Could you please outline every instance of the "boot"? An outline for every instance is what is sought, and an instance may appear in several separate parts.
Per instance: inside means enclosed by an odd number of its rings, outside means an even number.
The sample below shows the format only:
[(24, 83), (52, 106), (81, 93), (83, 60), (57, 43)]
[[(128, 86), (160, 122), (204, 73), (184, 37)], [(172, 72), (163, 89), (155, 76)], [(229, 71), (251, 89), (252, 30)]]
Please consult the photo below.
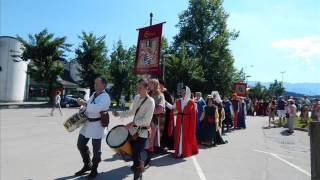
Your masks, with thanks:
[(142, 174), (144, 170), (144, 162), (142, 161), (140, 161), (140, 165), (137, 167), (135, 167), (134, 172), (134, 180), (142, 180)]
[(144, 163), (144, 167), (148, 166), (151, 160), (152, 156), (152, 152), (147, 151), (149, 152), (147, 152), (147, 157)]
[(75, 173), (75, 176), (80, 176), (85, 174), (86, 172), (91, 170), (92, 168), (92, 163), (90, 162), (91, 163), (84, 164), (83, 168), (79, 171)]
[(88, 179), (92, 179), (96, 177), (98, 174), (98, 170), (97, 172), (98, 164), (100, 163), (94, 162), (93, 163), (90, 174), (88, 175)]

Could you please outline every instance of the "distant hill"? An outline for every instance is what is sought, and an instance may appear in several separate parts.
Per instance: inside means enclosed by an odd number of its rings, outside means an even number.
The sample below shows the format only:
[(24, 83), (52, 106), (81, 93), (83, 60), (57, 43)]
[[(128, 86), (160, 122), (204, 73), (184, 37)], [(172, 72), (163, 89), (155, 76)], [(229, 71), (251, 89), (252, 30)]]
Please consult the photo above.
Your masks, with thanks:
[[(319, 96), (320, 94), (320, 83), (286, 83), (285, 81), (284, 86), (287, 92), (290, 92), (304, 95), (313, 96)], [(262, 85), (267, 87), (268, 88), (271, 83), (269, 82), (261, 82)], [(254, 85), (258, 82), (256, 81), (250, 81), (247, 83), (251, 86), (256, 86)]]

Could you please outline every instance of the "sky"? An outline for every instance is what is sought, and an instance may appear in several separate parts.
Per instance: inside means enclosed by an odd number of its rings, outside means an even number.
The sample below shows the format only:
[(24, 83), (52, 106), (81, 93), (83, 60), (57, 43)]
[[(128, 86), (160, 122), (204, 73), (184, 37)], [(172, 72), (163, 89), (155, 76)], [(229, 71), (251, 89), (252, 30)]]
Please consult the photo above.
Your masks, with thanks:
[[(282, 80), (282, 73), (284, 82), (299, 83), (303, 82), (320, 83), (320, 0), (224, 0), (223, 6), (229, 14), (228, 25), (229, 29), (240, 31), (240, 37), (230, 43), (230, 47), (235, 60), (235, 68), (243, 68), (251, 81), (271, 82), (276, 79)], [(34, 34), (46, 28), (57, 36), (66, 36), (68, 43), (73, 44), (73, 49), (79, 45), (80, 41), (78, 37), (82, 31), (91, 32), (99, 36), (106, 35), (106, 41), (109, 51), (113, 49), (113, 44), (120, 39), (127, 48), (137, 43), (138, 33), (135, 29), (149, 25), (149, 13), (154, 12), (153, 24), (166, 21), (163, 31), (164, 36), (170, 40), (179, 32), (175, 26), (178, 22), (178, 15), (188, 7), (188, 0), (163, 0), (159, 1), (151, 0), (45, 0), (0, 0), (0, 36), (20, 36), (26, 38), (29, 33)], [(69, 59), (74, 58), (74, 53), (68, 53)]]

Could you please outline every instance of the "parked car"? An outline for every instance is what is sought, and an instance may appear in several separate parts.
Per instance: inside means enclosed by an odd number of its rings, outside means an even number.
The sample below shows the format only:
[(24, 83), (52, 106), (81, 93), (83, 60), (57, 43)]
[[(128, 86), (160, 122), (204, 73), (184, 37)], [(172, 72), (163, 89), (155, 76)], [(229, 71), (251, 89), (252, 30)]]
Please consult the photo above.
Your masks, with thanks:
[(77, 102), (77, 97), (76, 97), (73, 95), (67, 95), (62, 98), (60, 103), (61, 107), (67, 107), (65, 108), (72, 107), (79, 107), (78, 103)]

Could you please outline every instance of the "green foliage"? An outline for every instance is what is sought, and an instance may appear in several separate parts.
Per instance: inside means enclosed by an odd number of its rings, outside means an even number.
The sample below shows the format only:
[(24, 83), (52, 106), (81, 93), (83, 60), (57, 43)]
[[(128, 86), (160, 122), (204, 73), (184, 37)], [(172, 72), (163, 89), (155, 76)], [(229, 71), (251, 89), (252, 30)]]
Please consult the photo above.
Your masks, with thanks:
[(252, 100), (253, 99), (257, 98), (258, 100), (263, 99), (265, 100), (266, 99), (268, 95), (268, 91), (266, 87), (264, 86), (259, 82), (255, 85), (256, 86), (250, 88), (249, 92), (249, 96)]
[(184, 43), (182, 46), (178, 49), (176, 54), (171, 54), (167, 60), (166, 65), (167, 70), (166, 71), (166, 83), (169, 89), (173, 90), (177, 89), (176, 88), (177, 83), (181, 82), (185, 84), (185, 85), (189, 85), (193, 90), (200, 90), (201, 87), (197, 86), (204, 83), (203, 73), (202, 68), (198, 59), (194, 58), (190, 58), (187, 53), (187, 49)]
[(78, 37), (83, 41), (75, 51), (76, 55), (76, 60), (79, 64), (81, 68), (79, 70), (79, 74), (82, 80), (80, 82), (81, 86), (84, 87), (89, 87), (92, 94), (93, 91), (94, 93), (94, 81), (97, 77), (101, 76), (106, 78), (107, 76), (108, 59), (107, 58), (107, 48), (105, 44), (105, 36), (97, 37), (92, 33), (90, 33), (82, 32), (82, 36)]
[(268, 89), (259, 82), (253, 87), (250, 88), (249, 93), (249, 97), (253, 99), (258, 98), (256, 99), (261, 99), (265, 100), (269, 99), (273, 96), (279, 97), (285, 93), (285, 89), (282, 84), (282, 83), (275, 80), (274, 83), (271, 83)]
[(213, 90), (217, 90), (223, 94), (231, 91), (232, 82), (235, 82), (235, 69), (233, 65), (234, 59), (229, 48), (229, 41), (237, 38), (239, 33), (234, 31), (230, 31), (227, 27), (227, 21), (228, 15), (223, 8), (221, 0), (190, 0), (188, 9), (182, 12), (182, 13), (179, 17), (179, 22), (177, 26), (180, 29), (178, 35), (175, 37), (174, 46), (178, 47), (185, 42), (187, 50), (189, 56), (197, 58), (204, 72), (204, 77), (208, 83), (202, 85), (204, 92), (210, 92)]
[(134, 91), (135, 86), (137, 79), (137, 78), (133, 73), (133, 69), (135, 57), (136, 48), (132, 47), (127, 50), (124, 48), (121, 40), (120, 40), (114, 45), (114, 49), (111, 55), (111, 61), (109, 71), (110, 69), (109, 77), (111, 81), (113, 84), (112, 91), (112, 95), (113, 97), (116, 101), (119, 106), (119, 100), (121, 96), (125, 94), (126, 95), (130, 96)]
[(274, 80), (274, 83), (270, 84), (269, 89), (269, 93), (271, 96), (275, 96), (278, 97), (284, 94), (285, 92), (285, 88), (283, 86), (282, 82), (280, 82), (276, 80)]
[(29, 71), (32, 77), (35, 81), (44, 83), (48, 83), (49, 87), (48, 93), (48, 97), (50, 97), (50, 102), (52, 102), (52, 96), (53, 84), (56, 82), (57, 76), (62, 74), (64, 70), (64, 63), (63, 63), (65, 55), (65, 51), (69, 51), (69, 47), (72, 45), (66, 43), (66, 37), (54, 37), (54, 34), (48, 32), (46, 28), (44, 30), (38, 33), (33, 35), (29, 34), (28, 40), (18, 37), (23, 45), (23, 52), (20, 58), (25, 61), (30, 60)]

